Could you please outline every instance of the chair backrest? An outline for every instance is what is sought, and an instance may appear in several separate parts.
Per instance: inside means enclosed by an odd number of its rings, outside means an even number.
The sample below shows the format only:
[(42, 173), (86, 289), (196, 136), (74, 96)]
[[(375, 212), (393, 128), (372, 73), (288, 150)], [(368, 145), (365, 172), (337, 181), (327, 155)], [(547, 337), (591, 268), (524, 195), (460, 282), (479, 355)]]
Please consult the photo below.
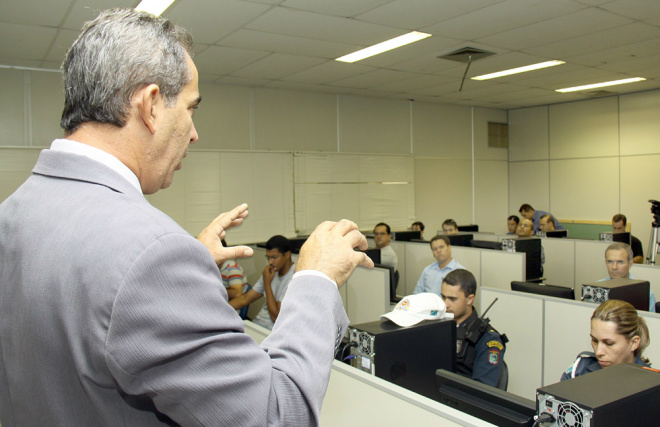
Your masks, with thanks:
[[(246, 320), (249, 306), (249, 304), (239, 310), (239, 315), (241, 319)], [(249, 292), (248, 291), (252, 288), (249, 283), (247, 283), (242, 287), (243, 293)]]
[(503, 362), (503, 367), (501, 373), (500, 378), (496, 386), (499, 389), (506, 391), (508, 387), (508, 380), (509, 374), (508, 367), (505, 361), (501, 361)]

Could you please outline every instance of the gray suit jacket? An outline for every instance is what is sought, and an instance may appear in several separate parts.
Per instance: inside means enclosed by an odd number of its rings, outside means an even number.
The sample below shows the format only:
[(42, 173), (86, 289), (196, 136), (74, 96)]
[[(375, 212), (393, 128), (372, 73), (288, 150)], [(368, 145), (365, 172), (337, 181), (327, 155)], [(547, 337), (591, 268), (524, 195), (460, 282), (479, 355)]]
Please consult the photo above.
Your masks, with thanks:
[(90, 159), (73, 154), (43, 150), (30, 178), (0, 206), (0, 421), (3, 427), (58, 426), (219, 426), (316, 425), (331, 369), (335, 346), (349, 324), (335, 285), (326, 279), (309, 276), (297, 277), (292, 281), (273, 333), (259, 347), (243, 330), (242, 321), (228, 304), (219, 271), (205, 247), (166, 215), (150, 205), (138, 191), (114, 171)]

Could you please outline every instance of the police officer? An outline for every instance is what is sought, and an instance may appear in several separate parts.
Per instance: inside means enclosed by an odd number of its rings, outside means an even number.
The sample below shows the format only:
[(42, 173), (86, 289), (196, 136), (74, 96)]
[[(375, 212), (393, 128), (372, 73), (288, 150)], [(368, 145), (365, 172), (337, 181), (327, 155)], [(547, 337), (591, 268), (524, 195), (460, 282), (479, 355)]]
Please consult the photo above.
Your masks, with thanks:
[(448, 313), (453, 313), (458, 326), (457, 333), (457, 373), (489, 385), (497, 387), (503, 372), (504, 364), (503, 358), (505, 351), (506, 338), (503, 337), (485, 321), (479, 318), (477, 312), (473, 307), (477, 286), (476, 279), (472, 273), (463, 269), (456, 269), (446, 275), (441, 286), (441, 295), (446, 305)]
[(614, 365), (625, 363), (633, 363), (644, 366), (649, 367), (648, 360), (641, 355), (650, 342), (648, 328), (643, 318), (638, 316), (637, 312), (631, 304), (620, 300), (608, 300), (597, 307), (591, 318), (591, 341), (594, 352), (583, 352), (579, 354), (575, 362), (562, 374), (561, 381), (566, 380)]

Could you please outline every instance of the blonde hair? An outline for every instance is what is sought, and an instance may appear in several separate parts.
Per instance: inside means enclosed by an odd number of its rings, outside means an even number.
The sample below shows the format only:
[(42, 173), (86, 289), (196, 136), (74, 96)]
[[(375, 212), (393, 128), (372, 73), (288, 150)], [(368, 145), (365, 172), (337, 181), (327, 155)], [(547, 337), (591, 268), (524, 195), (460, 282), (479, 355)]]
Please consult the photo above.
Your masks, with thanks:
[(598, 319), (602, 321), (610, 321), (616, 323), (616, 332), (625, 337), (629, 341), (636, 336), (640, 336), (640, 344), (634, 352), (635, 356), (642, 357), (643, 360), (648, 363), (648, 359), (641, 356), (643, 352), (650, 342), (650, 335), (644, 318), (640, 317), (635, 309), (630, 303), (619, 300), (608, 300), (597, 307), (593, 313), (591, 319)]

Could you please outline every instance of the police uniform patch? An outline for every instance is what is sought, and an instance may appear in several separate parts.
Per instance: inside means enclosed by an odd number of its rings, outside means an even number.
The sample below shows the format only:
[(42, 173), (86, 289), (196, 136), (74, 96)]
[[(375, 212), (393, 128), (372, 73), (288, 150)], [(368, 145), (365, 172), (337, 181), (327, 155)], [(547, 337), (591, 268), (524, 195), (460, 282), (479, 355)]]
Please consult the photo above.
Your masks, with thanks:
[(493, 350), (489, 350), (488, 356), (488, 360), (491, 365), (496, 365), (499, 363), (500, 357), (500, 351), (495, 349), (491, 349)]
[(501, 352), (503, 349), (503, 344), (499, 342), (494, 340), (488, 342), (487, 345), (488, 348), (496, 348), (500, 350)]

